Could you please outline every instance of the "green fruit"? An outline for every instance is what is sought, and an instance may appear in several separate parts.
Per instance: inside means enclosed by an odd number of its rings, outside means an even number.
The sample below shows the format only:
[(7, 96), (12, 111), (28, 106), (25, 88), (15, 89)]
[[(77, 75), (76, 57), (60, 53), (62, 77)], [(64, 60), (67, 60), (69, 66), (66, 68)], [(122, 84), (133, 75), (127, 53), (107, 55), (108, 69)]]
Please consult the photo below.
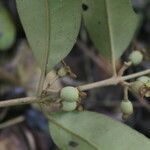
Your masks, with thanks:
[(77, 88), (69, 86), (62, 88), (62, 89), (60, 93), (60, 98), (65, 101), (72, 102), (77, 101), (79, 97), (79, 92)]
[(147, 76), (142, 76), (138, 78), (137, 81), (140, 81), (146, 84), (146, 83), (150, 81), (150, 78)]
[(134, 64), (132, 65), (137, 65), (141, 63), (143, 59), (143, 55), (140, 51), (136, 50), (137, 51), (133, 51), (129, 56), (129, 60)]
[(131, 89), (135, 94), (139, 94), (140, 89), (144, 86), (144, 83), (140, 81), (137, 80), (137, 81), (132, 82), (131, 85)]
[(14, 42), (15, 40), (16, 34), (16, 30), (14, 25), (9, 14), (2, 4), (0, 2), (0, 50), (6, 50), (10, 48)]
[(121, 107), (120, 105), (122, 113), (126, 115), (131, 115), (133, 112), (133, 106), (131, 102), (132, 101), (127, 100), (123, 100), (121, 103)]
[(62, 104), (62, 110), (65, 111), (72, 111), (76, 109), (77, 105), (77, 103), (75, 102), (71, 102), (63, 101)]

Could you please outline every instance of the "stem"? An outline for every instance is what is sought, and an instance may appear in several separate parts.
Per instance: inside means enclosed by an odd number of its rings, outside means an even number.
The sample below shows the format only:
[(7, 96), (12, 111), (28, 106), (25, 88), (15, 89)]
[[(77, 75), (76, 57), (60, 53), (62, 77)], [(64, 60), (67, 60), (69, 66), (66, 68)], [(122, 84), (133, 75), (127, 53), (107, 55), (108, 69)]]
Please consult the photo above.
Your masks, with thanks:
[(115, 58), (113, 51), (112, 54), (111, 58), (112, 60), (111, 59), (112, 64), (113, 74), (113, 76), (117, 76), (116, 66), (116, 62), (114, 58)]
[[(132, 79), (146, 74), (150, 74), (150, 69), (147, 69), (147, 70), (136, 73), (129, 75), (121, 77), (112, 77), (112, 78), (101, 81), (96, 82), (84, 85), (78, 86), (78, 89), (81, 91), (83, 91), (91, 89), (100, 87), (104, 87), (112, 85), (117, 85), (117, 84), (126, 80)], [(5, 101), (1, 101), (0, 103), (0, 107), (4, 107), (20, 105), (28, 104), (33, 103), (40, 102), (46, 100), (51, 98), (49, 97), (53, 97), (53, 98), (57, 96), (58, 98), (58, 92), (56, 93), (50, 93), (50, 94), (46, 96), (41, 99), (40, 99), (37, 97), (29, 97), (13, 99), (7, 100)]]
[(124, 86), (124, 100), (127, 101), (128, 99), (128, 86)]
[(26, 97), (24, 98), (10, 99), (9, 100), (1, 101), (0, 104), (0, 108), (3, 107), (14, 106), (19, 105), (23, 105), (33, 103), (38, 101), (37, 97)]
[(24, 116), (20, 116), (15, 118), (14, 118), (7, 121), (3, 123), (0, 123), (0, 129), (2, 129), (15, 125), (24, 121), (25, 120)]
[(101, 81), (95, 82), (88, 84), (79, 86), (78, 89), (81, 91), (89, 90), (95, 88), (108, 86), (112, 85), (116, 85), (121, 82), (124, 81), (138, 77), (146, 74), (150, 74), (150, 69), (147, 69), (147, 70), (136, 73), (129, 75), (121, 77), (112, 77), (112, 78)]
[(133, 62), (124, 62), (123, 66), (121, 68), (118, 73), (118, 76), (122, 76), (124, 73), (127, 68), (128, 70), (128, 67), (130, 67), (132, 63)]
[(148, 70), (138, 72), (138, 73), (131, 74), (131, 75), (124, 76), (123, 75), (122, 80), (126, 81), (124, 80), (129, 80), (135, 78), (148, 74), (150, 74), (150, 69), (146, 69)]
[(112, 77), (112, 78), (101, 81), (91, 83), (79, 86), (78, 89), (81, 91), (89, 90), (95, 88), (108, 86), (113, 85), (115, 85), (119, 83), (118, 79), (116, 77)]

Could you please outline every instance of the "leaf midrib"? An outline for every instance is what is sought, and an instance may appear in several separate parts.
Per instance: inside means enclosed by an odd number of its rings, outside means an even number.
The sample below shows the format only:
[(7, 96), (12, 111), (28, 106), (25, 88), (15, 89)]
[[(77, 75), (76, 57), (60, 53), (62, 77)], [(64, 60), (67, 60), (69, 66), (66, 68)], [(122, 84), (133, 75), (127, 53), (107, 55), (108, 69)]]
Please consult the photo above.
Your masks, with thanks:
[(83, 141), (89, 145), (90, 145), (96, 150), (100, 150), (98, 148), (89, 141), (87, 139), (83, 139), (85, 138), (77, 134), (66, 128), (53, 119), (51, 118), (53, 117), (49, 117), (49, 121), (57, 126), (62, 129), (77, 137), (78, 138), (79, 138)]
[(39, 83), (38, 91), (37, 93), (39, 97), (40, 95), (41, 94), (44, 82), (44, 80), (47, 70), (48, 59), (49, 55), (50, 41), (50, 16), (49, 4), (49, 0), (44, 0), (45, 6), (45, 15), (47, 19), (46, 20), (45, 27), (46, 33), (49, 33), (49, 34), (45, 34), (48, 36), (45, 37), (46, 45), (44, 50), (44, 54), (42, 56), (42, 60), (41, 69), (42, 67), (41, 71), (41, 75)]
[(105, 6), (106, 15), (107, 19), (106, 18), (107, 22), (106, 24), (108, 28), (109, 39), (110, 43), (111, 57), (115, 58), (115, 53), (113, 43), (112, 37), (113, 39), (112, 35), (112, 31), (111, 27), (110, 23), (111, 25), (110, 20), (109, 11), (108, 6), (108, 2), (109, 4), (108, 0), (104, 0)]

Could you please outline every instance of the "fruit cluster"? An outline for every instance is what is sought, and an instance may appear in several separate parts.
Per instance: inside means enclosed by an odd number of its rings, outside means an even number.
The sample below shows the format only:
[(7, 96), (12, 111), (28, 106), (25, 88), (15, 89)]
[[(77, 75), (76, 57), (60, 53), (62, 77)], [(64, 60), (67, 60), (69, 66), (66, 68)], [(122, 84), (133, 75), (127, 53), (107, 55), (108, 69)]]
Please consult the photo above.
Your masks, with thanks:
[(71, 111), (75, 110), (77, 106), (77, 102), (79, 98), (79, 92), (77, 88), (71, 86), (67, 86), (67, 87), (62, 88), (60, 92), (60, 97), (62, 101), (62, 110), (65, 111)]

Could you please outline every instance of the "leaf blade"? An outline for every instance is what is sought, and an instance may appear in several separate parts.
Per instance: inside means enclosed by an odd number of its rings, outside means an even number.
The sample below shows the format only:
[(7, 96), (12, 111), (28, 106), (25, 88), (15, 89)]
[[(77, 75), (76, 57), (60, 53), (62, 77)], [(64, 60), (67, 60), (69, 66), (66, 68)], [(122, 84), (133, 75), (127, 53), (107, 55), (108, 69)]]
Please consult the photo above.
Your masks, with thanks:
[[(43, 49), (45, 52), (46, 47), (44, 46), (47, 45), (47, 35), (46, 33), (48, 32), (47, 25), (46, 17), (47, 15), (45, 9), (45, 4), (42, 0), (38, 0), (38, 2), (36, 2), (36, 0), (31, 1), (27, 0), (16, 0), (17, 4), (17, 8), (19, 13), (20, 18), (24, 28), (28, 41), (30, 44), (33, 50), (35, 56), (38, 61), (39, 59), (40, 63), (38, 64), (42, 64), (43, 63), (43, 59), (42, 61), (41, 56), (43, 56)], [(39, 18), (35, 16), (40, 16), (40, 19), (37, 19)], [(38, 39), (39, 33), (41, 38), (39, 38)], [(33, 29), (33, 25), (35, 26)], [(43, 1), (46, 2), (45, 0)], [(40, 8), (42, 9), (39, 9)]]
[(83, 16), (85, 24), (93, 41), (95, 45), (98, 49), (100, 53), (103, 56), (107, 59), (111, 60), (111, 52), (114, 52), (115, 60), (119, 59), (122, 54), (129, 44), (136, 30), (139, 19), (134, 13), (129, 2), (129, 0), (118, 0), (114, 1), (110, 0), (100, 0), (102, 1), (96, 0), (92, 0), (94, 1), (88, 0), (83, 0), (83, 2), (87, 7), (88, 5), (88, 10), (84, 11), (83, 12)]
[[(71, 50), (76, 40), (79, 30), (80, 26), (81, 14), (80, 4), (80, 0), (74, 1), (72, 2), (68, 0), (67, 1), (57, 0), (59, 1), (49, 0), (31, 0), (33, 1), (27, 0), (16, 0), (18, 10), (26, 35), (31, 46), (37, 61), (41, 64), (46, 61), (45, 55), (43, 55), (43, 49), (45, 51), (48, 57), (47, 64), (47, 72), (49, 71), (68, 54)], [(43, 56), (43, 59), (41, 59), (42, 57)], [(50, 21), (50, 26), (49, 24)], [(51, 29), (51, 34), (50, 32)]]
[[(139, 150), (143, 149), (144, 150), (148, 150), (150, 145), (150, 141), (145, 137), (137, 132), (126, 126), (103, 115), (97, 113), (85, 111), (86, 112), (78, 112), (64, 113), (60, 113), (54, 114), (54, 116), (50, 115), (48, 116), (50, 120), (51, 121), (53, 122), (53, 119), (58, 124), (71, 131), (71, 132), (81, 136), (83, 138), (84, 138), (91, 143), (97, 148), (95, 149), (103, 150), (107, 150), (111, 148), (113, 150), (125, 150), (129, 148), (133, 150)], [(83, 143), (80, 143), (79, 139), (76, 141), (74, 138), (70, 137), (65, 140), (65, 137), (67, 133), (63, 131), (63, 134), (61, 134), (61, 129), (57, 127), (59, 126), (54, 126), (54, 123), (51, 127), (51, 123), (50, 124), (50, 131), (52, 134), (52, 136), (55, 136), (54, 140), (57, 144), (62, 144), (57, 146), (61, 147), (60, 148), (65, 145), (66, 150), (71, 148), (69, 145), (69, 141), (73, 141), (78, 143), (78, 146), (73, 148), (79, 150), (81, 145), (84, 147)], [(61, 141), (61, 143), (58, 143), (58, 141)]]

